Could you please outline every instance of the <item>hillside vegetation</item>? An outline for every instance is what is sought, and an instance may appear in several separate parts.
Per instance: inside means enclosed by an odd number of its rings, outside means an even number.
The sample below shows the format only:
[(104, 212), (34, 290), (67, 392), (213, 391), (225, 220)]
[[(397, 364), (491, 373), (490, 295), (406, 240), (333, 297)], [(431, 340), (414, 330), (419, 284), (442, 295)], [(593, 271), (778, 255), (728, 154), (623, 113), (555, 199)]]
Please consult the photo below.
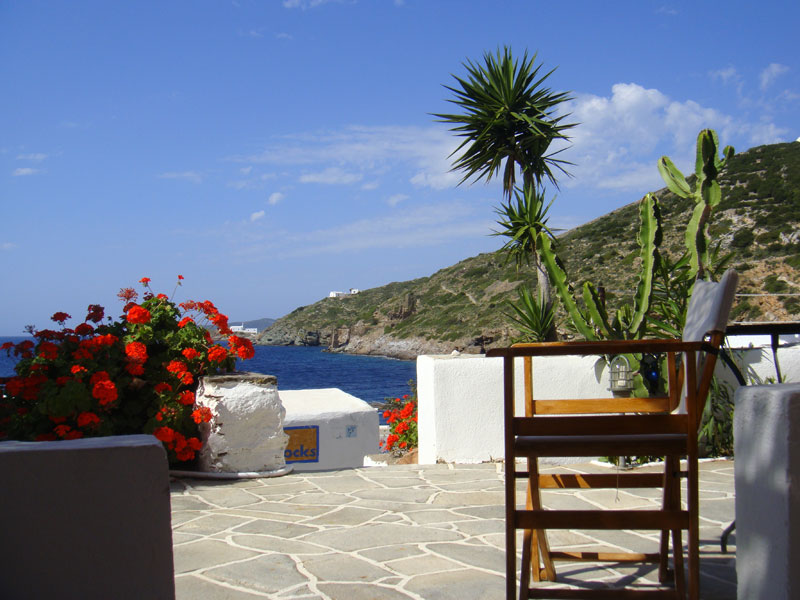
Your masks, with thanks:
[[(499, 252), (477, 255), (421, 279), (393, 283), (341, 298), (326, 298), (280, 318), (260, 336), (259, 341), (266, 344), (309, 344), (329, 346), (333, 350), (410, 358), (421, 353), (461, 351), (472, 352), (507, 343), (517, 334), (506, 314), (506, 301), (516, 299), (516, 287), (523, 281), (533, 284), (535, 276), (531, 270), (518, 270)], [(709, 235), (712, 242), (720, 241), (722, 252), (734, 252), (733, 266), (741, 275), (739, 293), (800, 293), (800, 142), (756, 147), (733, 157), (720, 177), (723, 198), (712, 217)], [(557, 249), (574, 286), (589, 280), (606, 288), (609, 306), (635, 288), (639, 263), (636, 235), (639, 224), (635, 202), (559, 236)], [(734, 321), (779, 321), (800, 319), (800, 297), (794, 296), (738, 297), (732, 313)], [(683, 234), (691, 212), (690, 200), (679, 198), (665, 188), (656, 192), (662, 210), (664, 238), (660, 251), (677, 258), (684, 250)], [(557, 317), (560, 335), (568, 336), (567, 319), (560, 311)]]

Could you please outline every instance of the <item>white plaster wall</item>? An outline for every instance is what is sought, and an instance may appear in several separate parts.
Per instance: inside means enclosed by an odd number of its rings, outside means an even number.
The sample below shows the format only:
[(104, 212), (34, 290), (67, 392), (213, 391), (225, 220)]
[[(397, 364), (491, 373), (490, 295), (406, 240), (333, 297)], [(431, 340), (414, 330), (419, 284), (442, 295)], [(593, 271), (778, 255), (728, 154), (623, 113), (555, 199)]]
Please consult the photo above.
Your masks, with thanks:
[[(487, 358), (483, 355), (424, 355), (417, 358), (419, 464), (432, 464), (437, 462), (476, 463), (502, 459), (504, 455), (503, 432), (503, 379), (501, 358)], [(609, 397), (608, 369), (594, 357), (545, 357), (534, 359), (534, 391), (538, 399)], [(735, 360), (762, 380), (776, 375), (770, 348), (741, 350)], [(778, 359), (785, 382), (800, 382), (800, 345), (779, 348)], [(522, 359), (517, 359), (515, 366), (517, 415), (523, 415), (523, 390)], [(716, 373), (736, 389), (738, 384), (728, 368), (718, 361)]]
[[(503, 427), (503, 358), (487, 358), (483, 355), (428, 355), (417, 357), (419, 464), (432, 464), (437, 462), (476, 463), (504, 458)], [(602, 368), (595, 357), (549, 357), (534, 360), (534, 388), (537, 398), (584, 398), (608, 396), (608, 370)], [(523, 360), (518, 358), (515, 364), (516, 398), (515, 414), (524, 415), (523, 376)]]
[(279, 396), (285, 410), (284, 427), (308, 426), (315, 425), (319, 427), (318, 462), (290, 462), (295, 471), (310, 471), (360, 467), (364, 465), (365, 456), (379, 452), (379, 418), (376, 409), (362, 400), (335, 388), (304, 390), (280, 391)]
[[(776, 373), (772, 350), (767, 343), (767, 347), (741, 348), (732, 348), (733, 359), (750, 383), (776, 382)], [(784, 383), (800, 383), (800, 345), (780, 346), (777, 353), (779, 365)], [(728, 368), (719, 360), (715, 374), (731, 384), (734, 389), (738, 387), (738, 384)]]
[(761, 599), (780, 600), (800, 597), (800, 584), (795, 571), (800, 562), (800, 384), (782, 384), (738, 388), (735, 397), (734, 427), (735, 453), (736, 531), (738, 596), (740, 600)]

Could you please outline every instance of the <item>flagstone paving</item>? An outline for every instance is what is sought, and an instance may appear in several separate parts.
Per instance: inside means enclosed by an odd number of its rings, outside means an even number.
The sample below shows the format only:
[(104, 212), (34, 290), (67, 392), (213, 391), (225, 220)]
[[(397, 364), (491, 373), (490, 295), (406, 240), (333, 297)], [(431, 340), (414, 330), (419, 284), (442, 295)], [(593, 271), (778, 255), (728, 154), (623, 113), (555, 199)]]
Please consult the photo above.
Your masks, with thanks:
[[(176, 478), (171, 482), (176, 595), (181, 600), (200, 598), (206, 600), (270, 598), (280, 600), (319, 598), (329, 600), (405, 599), (426, 600), (484, 600), (504, 597), (504, 543), (503, 466), (499, 464), (474, 465), (398, 465), (313, 473), (293, 473), (279, 478), (224, 481)], [(701, 587), (704, 600), (736, 599), (735, 534), (729, 538), (728, 554), (720, 554), (719, 535), (734, 517), (733, 460), (701, 462)], [(565, 508), (644, 508), (659, 504), (659, 494), (649, 490), (580, 490), (545, 492), (545, 503)], [(580, 544), (587, 550), (655, 551), (659, 532), (560, 531), (550, 534), (552, 547)], [(655, 567), (581, 563), (558, 563), (560, 585), (591, 581), (656, 586)], [(569, 466), (576, 472), (589, 472), (607, 468), (591, 464)]]

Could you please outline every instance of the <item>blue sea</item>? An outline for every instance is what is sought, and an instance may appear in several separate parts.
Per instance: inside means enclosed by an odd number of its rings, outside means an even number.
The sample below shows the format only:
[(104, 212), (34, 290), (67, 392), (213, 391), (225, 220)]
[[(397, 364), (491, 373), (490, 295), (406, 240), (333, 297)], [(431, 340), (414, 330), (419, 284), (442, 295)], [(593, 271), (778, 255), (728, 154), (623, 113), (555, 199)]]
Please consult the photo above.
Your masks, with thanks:
[[(256, 346), (254, 359), (236, 362), (238, 370), (269, 374), (278, 377), (278, 390), (290, 390), (324, 388), (338, 388), (371, 404), (381, 403), (388, 397), (396, 397), (410, 393), (408, 384), (409, 380), (416, 379), (416, 361), (397, 360), (377, 357), (324, 352), (322, 347), (268, 346)], [(0, 378), (14, 375), (15, 358), (7, 356), (5, 351), (0, 351)], [(6, 341), (21, 342), (25, 337), (0, 337), (0, 345)]]

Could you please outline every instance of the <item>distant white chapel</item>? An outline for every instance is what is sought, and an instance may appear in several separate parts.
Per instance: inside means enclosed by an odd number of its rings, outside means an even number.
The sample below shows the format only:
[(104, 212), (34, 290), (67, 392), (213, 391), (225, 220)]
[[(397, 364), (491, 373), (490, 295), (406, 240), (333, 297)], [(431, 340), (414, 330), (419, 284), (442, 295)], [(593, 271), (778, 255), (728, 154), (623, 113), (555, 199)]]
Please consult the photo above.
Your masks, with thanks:
[(330, 298), (339, 298), (357, 294), (361, 291), (356, 288), (351, 288), (349, 292), (333, 291), (330, 292), (329, 295)]

